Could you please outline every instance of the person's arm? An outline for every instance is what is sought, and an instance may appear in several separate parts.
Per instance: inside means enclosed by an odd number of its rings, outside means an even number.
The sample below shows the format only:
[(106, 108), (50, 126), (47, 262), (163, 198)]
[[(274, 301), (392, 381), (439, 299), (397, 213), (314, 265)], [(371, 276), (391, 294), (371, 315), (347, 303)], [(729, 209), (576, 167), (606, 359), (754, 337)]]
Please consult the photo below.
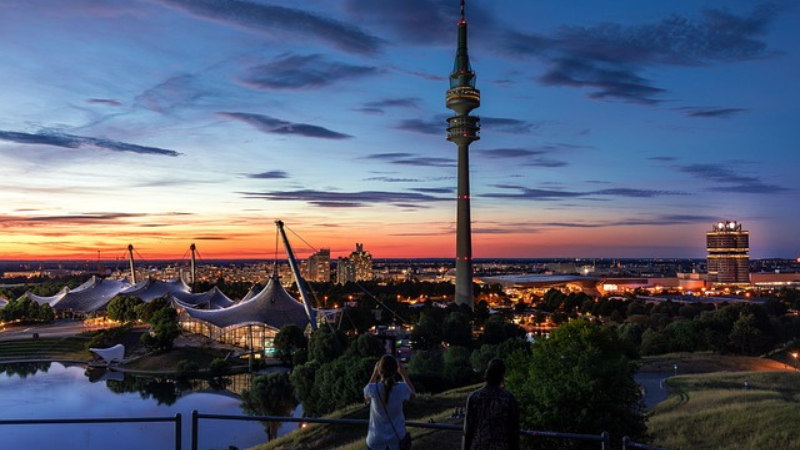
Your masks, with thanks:
[(411, 392), (410, 398), (413, 399), (416, 395), (415, 389), (402, 364), (398, 362), (398, 373), (401, 377), (403, 381), (410, 388)]
[(364, 391), (365, 399), (365, 403), (370, 403), (371, 399), (371, 398), (367, 393), (370, 384), (377, 382), (379, 377), (379, 362), (376, 362), (371, 377), (367, 386), (365, 387)]

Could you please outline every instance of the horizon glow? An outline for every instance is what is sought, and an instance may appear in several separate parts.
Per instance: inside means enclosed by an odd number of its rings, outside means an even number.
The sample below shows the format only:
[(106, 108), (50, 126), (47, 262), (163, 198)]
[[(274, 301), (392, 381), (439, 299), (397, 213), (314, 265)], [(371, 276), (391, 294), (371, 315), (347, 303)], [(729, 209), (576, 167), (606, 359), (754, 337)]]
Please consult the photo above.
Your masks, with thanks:
[[(148, 260), (180, 258), (194, 241), (205, 258), (273, 258), (276, 218), (310, 244), (288, 235), (299, 257), (330, 247), (332, 259), (349, 254), (359, 241), (376, 258), (452, 258), (455, 254), (456, 149), (445, 138), (445, 93), (455, 54), (458, 1), (312, 0), (297, 7), (271, 1), (149, 0), (44, 0), (0, 4), (0, 82), (4, 86), (0, 108), (0, 260), (116, 258), (131, 244)], [(751, 233), (751, 258), (799, 257), (797, 170), (800, 166), (797, 69), (800, 65), (800, 8), (788, 2), (685, 0), (656, 4), (628, 1), (600, 5), (589, 0), (570, 3), (472, 0), (467, 2), (470, 58), (481, 94), (481, 140), (471, 144), (471, 199), (474, 258), (704, 258), (706, 233), (719, 221), (737, 221)]]

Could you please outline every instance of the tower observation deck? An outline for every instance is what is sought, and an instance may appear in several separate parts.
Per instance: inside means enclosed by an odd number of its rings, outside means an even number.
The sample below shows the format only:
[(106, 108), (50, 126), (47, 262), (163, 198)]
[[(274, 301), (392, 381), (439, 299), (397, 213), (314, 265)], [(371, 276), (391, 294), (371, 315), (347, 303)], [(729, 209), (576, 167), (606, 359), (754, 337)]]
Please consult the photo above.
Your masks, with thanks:
[(480, 91), (475, 88), (475, 73), (470, 65), (467, 47), (467, 23), (465, 17), (465, 1), (461, 0), (461, 8), (460, 19), (457, 25), (458, 32), (457, 49), (453, 70), (450, 76), (450, 88), (446, 94), (446, 107), (454, 111), (455, 115), (447, 119), (448, 125), (447, 129), (448, 135), (447, 139), (457, 145), (458, 153), (457, 221), (456, 256), (456, 283), (455, 302), (460, 305), (474, 306), (474, 300), (472, 278), (473, 274), (472, 259), (470, 202), (469, 173), (469, 145), (480, 138), (478, 134), (480, 129), (478, 117), (469, 115), (472, 110), (480, 106)]

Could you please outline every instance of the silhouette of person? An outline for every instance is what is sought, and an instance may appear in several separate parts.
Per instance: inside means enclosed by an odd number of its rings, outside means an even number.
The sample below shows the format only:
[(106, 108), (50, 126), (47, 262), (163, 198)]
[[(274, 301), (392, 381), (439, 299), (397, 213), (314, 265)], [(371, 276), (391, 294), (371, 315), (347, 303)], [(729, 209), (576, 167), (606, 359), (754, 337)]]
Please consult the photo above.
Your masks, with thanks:
[(471, 394), (467, 399), (462, 450), (519, 450), (519, 406), (513, 395), (504, 388), (505, 364), (500, 358), (494, 358), (489, 363), (485, 372), (485, 386)]
[[(365, 399), (370, 405), (370, 417), (366, 442), (369, 449), (374, 450), (399, 450), (399, 440), (405, 435), (405, 420), (403, 412), (403, 403), (416, 395), (415, 389), (403, 367), (390, 355), (384, 355), (376, 364), (369, 382), (363, 389)], [(397, 373), (401, 376), (402, 382), (395, 381)]]

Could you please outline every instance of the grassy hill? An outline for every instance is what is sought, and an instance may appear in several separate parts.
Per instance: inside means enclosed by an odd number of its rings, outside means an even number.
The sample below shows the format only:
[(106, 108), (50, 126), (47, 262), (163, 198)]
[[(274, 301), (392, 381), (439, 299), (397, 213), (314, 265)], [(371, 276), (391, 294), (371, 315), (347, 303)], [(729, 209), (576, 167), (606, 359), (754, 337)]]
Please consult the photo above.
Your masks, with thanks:
[[(326, 449), (349, 450), (364, 450), (367, 429), (366, 425), (344, 425), (310, 424), (300, 430), (266, 444), (255, 447), (250, 450), (268, 450), (277, 449), (312, 450)], [(449, 391), (435, 395), (421, 395), (407, 404), (405, 410), (406, 420), (417, 422), (428, 422), (432, 420), (437, 423), (462, 424), (462, 419), (448, 419), (456, 407), (464, 407), (467, 395), (479, 387), (479, 385)], [(444, 430), (433, 430), (409, 428), (414, 440), (414, 448), (428, 448), (440, 450), (459, 450), (461, 442), (461, 433)], [(369, 410), (363, 405), (353, 405), (325, 417), (336, 418), (369, 419)]]
[(649, 430), (654, 437), (654, 444), (665, 448), (703, 450), (758, 450), (767, 449), (800, 450), (800, 429), (796, 425), (800, 420), (800, 372), (783, 371), (779, 372), (723, 372), (673, 377), (666, 381), (673, 391), (668, 399), (656, 407), (649, 422)]
[(84, 337), (67, 337), (65, 338), (48, 338), (30, 339), (0, 342), (0, 361), (47, 359), (54, 359), (78, 361), (90, 361), (93, 356), (84, 348), (88, 339)]

